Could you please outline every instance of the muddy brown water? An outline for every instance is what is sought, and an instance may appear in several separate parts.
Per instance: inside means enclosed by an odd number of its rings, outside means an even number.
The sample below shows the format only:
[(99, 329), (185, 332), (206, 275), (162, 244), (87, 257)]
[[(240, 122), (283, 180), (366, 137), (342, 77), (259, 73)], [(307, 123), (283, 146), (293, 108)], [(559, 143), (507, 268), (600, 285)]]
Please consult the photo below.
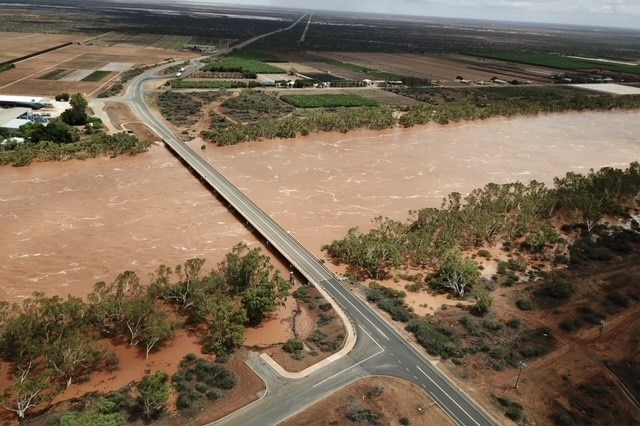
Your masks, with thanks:
[[(370, 227), (372, 217), (383, 215), (404, 221), (409, 210), (440, 205), (443, 197), (454, 190), (463, 193), (489, 182), (527, 181), (535, 179), (547, 182), (569, 170), (583, 172), (604, 166), (625, 166), (640, 159), (640, 115), (636, 112), (613, 113), (608, 112), (553, 115), (459, 123), (445, 126), (431, 125), (416, 128), (317, 134), (292, 140), (275, 140), (200, 151), (200, 140), (190, 143), (303, 243), (320, 256), (320, 246), (342, 236), (350, 226)], [(69, 293), (85, 296), (96, 281), (113, 279), (119, 272), (129, 269), (136, 271), (143, 280), (161, 264), (173, 266), (195, 256), (206, 258), (209, 269), (239, 240), (258, 245), (254, 236), (164, 148), (155, 146), (149, 153), (135, 157), (35, 164), (24, 168), (0, 167), (0, 299), (16, 301), (38, 290), (63, 296)]]

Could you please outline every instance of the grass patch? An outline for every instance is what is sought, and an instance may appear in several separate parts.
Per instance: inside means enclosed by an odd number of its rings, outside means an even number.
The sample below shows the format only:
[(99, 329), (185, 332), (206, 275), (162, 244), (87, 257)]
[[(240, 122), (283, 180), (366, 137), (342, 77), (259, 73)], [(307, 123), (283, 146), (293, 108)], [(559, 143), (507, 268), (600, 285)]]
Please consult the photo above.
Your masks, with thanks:
[(100, 81), (105, 78), (105, 77), (111, 73), (110, 71), (94, 71), (94, 72), (82, 79), (81, 81), (86, 82), (96, 82)]
[(284, 101), (299, 108), (319, 108), (342, 107), (378, 106), (378, 102), (372, 99), (365, 98), (359, 95), (343, 94), (322, 94), (320, 95), (284, 95), (279, 98)]
[(231, 54), (230, 57), (235, 57), (250, 60), (264, 62), (288, 62), (280, 58), (271, 54), (265, 52), (253, 50), (247, 50), (243, 49), (243, 50), (236, 51)]

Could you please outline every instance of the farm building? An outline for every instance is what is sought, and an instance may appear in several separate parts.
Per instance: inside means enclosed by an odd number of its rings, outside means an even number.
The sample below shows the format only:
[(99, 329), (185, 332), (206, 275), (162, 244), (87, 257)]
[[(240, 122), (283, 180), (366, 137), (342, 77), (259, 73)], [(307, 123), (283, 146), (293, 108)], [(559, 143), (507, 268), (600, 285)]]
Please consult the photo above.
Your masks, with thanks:
[(51, 106), (51, 100), (47, 98), (39, 97), (22, 96), (4, 95), (0, 95), (0, 107), (5, 108), (21, 107), (25, 108), (29, 108), (37, 110), (47, 106)]
[(10, 133), (14, 133), (18, 130), (20, 126), (34, 121), (36, 117), (33, 114), (32, 110), (29, 108), (10, 108), (8, 109), (0, 109), (0, 128), (7, 129)]

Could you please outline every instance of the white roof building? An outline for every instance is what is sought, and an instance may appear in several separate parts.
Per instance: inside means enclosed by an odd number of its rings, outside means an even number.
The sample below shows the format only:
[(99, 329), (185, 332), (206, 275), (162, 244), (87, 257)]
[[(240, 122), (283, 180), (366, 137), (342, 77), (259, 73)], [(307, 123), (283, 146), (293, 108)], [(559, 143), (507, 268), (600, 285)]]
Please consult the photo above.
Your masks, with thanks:
[(32, 122), (33, 116), (31, 108), (11, 108), (7, 109), (0, 109), (0, 127), (5, 128), (11, 132), (15, 132), (23, 125)]

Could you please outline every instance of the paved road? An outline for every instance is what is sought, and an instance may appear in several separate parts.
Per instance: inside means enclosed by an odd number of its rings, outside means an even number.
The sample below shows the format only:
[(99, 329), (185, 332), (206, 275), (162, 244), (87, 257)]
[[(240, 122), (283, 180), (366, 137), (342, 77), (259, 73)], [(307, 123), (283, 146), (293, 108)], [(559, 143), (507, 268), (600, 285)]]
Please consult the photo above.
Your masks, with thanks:
[(357, 344), (349, 354), (302, 379), (288, 380), (278, 376), (261, 358), (252, 359), (249, 364), (263, 377), (268, 387), (267, 395), (256, 403), (218, 423), (233, 425), (253, 425), (276, 424), (336, 389), (366, 375), (384, 375), (397, 377), (408, 380), (421, 387), (460, 425), (490, 426), (497, 423), (449, 380), (410, 343), (372, 309), (367, 303), (362, 301), (345, 288), (337, 276), (281, 226), (229, 181), (218, 171), (172, 133), (150, 110), (144, 100), (144, 82), (154, 78), (158, 71), (171, 65), (171, 63), (144, 73), (133, 81), (126, 95), (120, 100), (130, 105), (136, 115), (153, 129), (178, 156), (239, 213), (277, 250), (301, 273), (313, 284), (324, 289), (347, 314), (358, 332)]

